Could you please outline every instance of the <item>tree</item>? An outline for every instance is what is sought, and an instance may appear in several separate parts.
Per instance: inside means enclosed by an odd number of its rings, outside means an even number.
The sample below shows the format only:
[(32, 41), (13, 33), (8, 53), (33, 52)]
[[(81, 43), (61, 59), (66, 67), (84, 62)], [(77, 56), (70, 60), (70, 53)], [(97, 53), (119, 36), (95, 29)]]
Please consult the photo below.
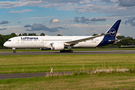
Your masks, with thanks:
[(101, 35), (105, 34), (106, 33), (101, 33)]
[(134, 39), (131, 37), (118, 36), (116, 37), (119, 39), (121, 39), (121, 41), (117, 43), (117, 46), (126, 45), (133, 45), (134, 43)]
[(13, 37), (17, 36), (15, 33), (11, 33), (11, 37)]
[[(91, 36), (95, 36), (99, 34), (94, 34)], [(101, 33), (102, 36), (104, 33)]]
[(124, 39), (126, 37), (122, 36), (117, 36), (117, 39)]
[(95, 36), (99, 34), (94, 34), (91, 36)]
[(36, 34), (34, 33), (29, 33), (28, 36), (36, 36)]
[(59, 36), (63, 36), (60, 34), (56, 35)]
[(4, 47), (3, 46), (4, 41), (5, 43), (3, 35), (0, 34), (0, 47)]
[(43, 33), (41, 33), (40, 36), (45, 36), (45, 34)]
[(127, 37), (128, 43), (128, 45), (133, 45), (134, 43), (134, 41), (132, 37)]
[(27, 33), (23, 33), (22, 36), (27, 36)]
[(19, 36), (22, 36), (20, 33)]

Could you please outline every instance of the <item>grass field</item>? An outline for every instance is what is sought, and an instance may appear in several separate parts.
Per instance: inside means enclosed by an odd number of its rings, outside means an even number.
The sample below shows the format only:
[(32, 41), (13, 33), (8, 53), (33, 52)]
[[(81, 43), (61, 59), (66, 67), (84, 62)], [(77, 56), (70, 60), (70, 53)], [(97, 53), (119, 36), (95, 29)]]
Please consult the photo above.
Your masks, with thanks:
[(135, 88), (135, 73), (126, 72), (124, 73), (113, 73), (107, 74), (109, 73), (89, 74), (90, 75), (86, 74), (80, 75), (64, 76), (46, 77), (38, 77), (32, 78), (20, 79), (16, 79), (0, 80), (0, 90), (134, 90)]
[(27, 73), (44, 72), (48, 72), (50, 71), (50, 67), (53, 66), (54, 68), (54, 72), (67, 71), (79, 71), (88, 70), (105, 69), (118, 69), (129, 68), (127, 69), (134, 68), (135, 66), (135, 55), (133, 54), (106, 54), (108, 55), (102, 54), (96, 54), (94, 55), (17, 55), (11, 56), (13, 55), (5, 56), (0, 56), (0, 73)]
[[(126, 69), (124, 68), (130, 69), (134, 69), (135, 67), (135, 54), (106, 54), (108, 55), (102, 54), (95, 54), (93, 55), (18, 55), (0, 56), (0, 74), (7, 73), (31, 73), (44, 72), (48, 72), (50, 71), (50, 67), (53, 66), (54, 70), (54, 72), (67, 71), (84, 71), (100, 69)], [(10, 79), (0, 80), (0, 90), (53, 90), (76, 90), (126, 90), (134, 90), (135, 88), (135, 73), (127, 72), (121, 73), (123, 72), (119, 73), (105, 73), (89, 74), (65, 76), (42, 77), (29, 78), (23, 79)]]

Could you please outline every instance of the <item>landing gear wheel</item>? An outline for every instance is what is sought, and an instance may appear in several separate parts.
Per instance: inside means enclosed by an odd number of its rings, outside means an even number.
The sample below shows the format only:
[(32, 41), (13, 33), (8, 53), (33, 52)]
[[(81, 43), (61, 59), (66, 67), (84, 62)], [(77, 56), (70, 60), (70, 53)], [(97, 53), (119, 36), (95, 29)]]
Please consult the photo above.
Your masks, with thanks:
[(16, 53), (16, 50), (14, 50), (13, 53)]
[(70, 53), (73, 53), (73, 50), (70, 50)]

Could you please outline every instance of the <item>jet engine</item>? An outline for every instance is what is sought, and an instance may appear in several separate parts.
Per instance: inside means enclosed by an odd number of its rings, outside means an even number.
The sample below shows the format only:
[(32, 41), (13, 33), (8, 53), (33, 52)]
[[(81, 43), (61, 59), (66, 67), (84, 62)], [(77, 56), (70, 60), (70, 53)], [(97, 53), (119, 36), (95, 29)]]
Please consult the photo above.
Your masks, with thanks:
[(65, 46), (63, 43), (59, 42), (53, 42), (55, 43), (51, 43), (51, 50), (63, 50)]

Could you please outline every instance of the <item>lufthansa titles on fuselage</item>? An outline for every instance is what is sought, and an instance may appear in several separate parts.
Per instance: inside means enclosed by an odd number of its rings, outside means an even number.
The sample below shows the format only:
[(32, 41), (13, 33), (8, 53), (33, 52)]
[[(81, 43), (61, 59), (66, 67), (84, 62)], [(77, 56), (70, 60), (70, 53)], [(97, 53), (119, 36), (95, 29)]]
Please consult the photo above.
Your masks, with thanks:
[(31, 40), (37, 41), (38, 39), (38, 37), (21, 37), (21, 40), (28, 41), (33, 41)]

